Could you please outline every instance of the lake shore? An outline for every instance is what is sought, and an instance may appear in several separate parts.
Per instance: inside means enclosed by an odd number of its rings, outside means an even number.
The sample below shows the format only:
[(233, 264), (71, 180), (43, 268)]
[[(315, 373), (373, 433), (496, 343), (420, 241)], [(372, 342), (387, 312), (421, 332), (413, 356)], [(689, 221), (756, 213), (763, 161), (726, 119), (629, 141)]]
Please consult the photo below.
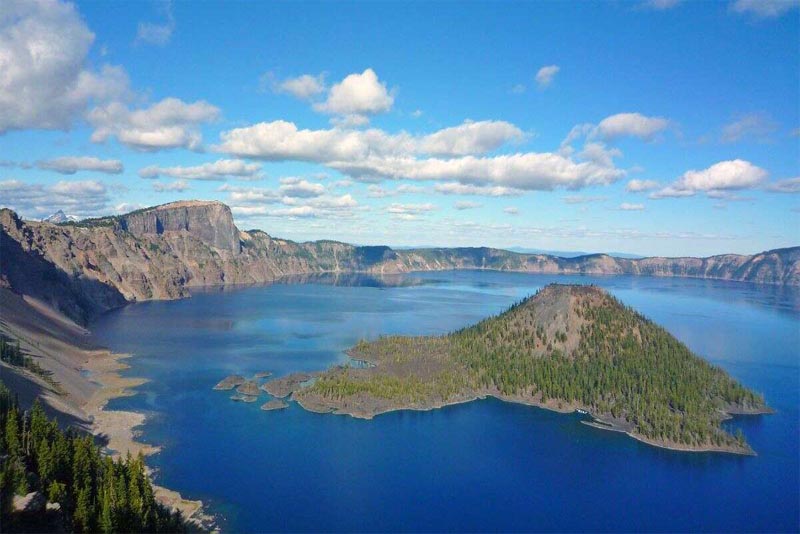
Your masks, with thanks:
[[(21, 348), (47, 370), (56, 387), (25, 369), (2, 364), (2, 380), (17, 394), (23, 406), (30, 406), (36, 399), (40, 399), (49, 417), (55, 417), (63, 427), (72, 426), (91, 433), (103, 442), (113, 456), (124, 456), (128, 453), (150, 455), (159, 452), (160, 448), (137, 441), (137, 428), (145, 422), (146, 416), (140, 413), (106, 409), (110, 400), (135, 394), (134, 389), (146, 382), (143, 378), (122, 377), (120, 372), (129, 367), (123, 361), (130, 355), (118, 354), (98, 347), (91, 342), (89, 332), (42, 303), (0, 287), (0, 332), (20, 342)], [(177, 492), (154, 484), (155, 495), (158, 501), (169, 508), (179, 510), (185, 519), (201, 530), (215, 529), (213, 518), (205, 513), (202, 502), (185, 499)]]
[[(436, 401), (407, 405), (384, 406), (378, 409), (368, 404), (349, 403), (334, 407), (329, 400), (317, 395), (297, 395), (297, 391), (292, 391), (291, 398), (307, 411), (323, 414), (344, 415), (359, 419), (370, 420), (377, 416), (387, 413), (399, 411), (429, 411), (492, 397), (505, 402), (525, 405), (565, 414), (580, 411), (592, 417), (593, 421), (582, 421), (582, 423), (597, 429), (623, 433), (636, 440), (651, 446), (681, 452), (708, 452), (734, 454), (746, 456), (756, 456), (755, 450), (748, 446), (740, 447), (708, 445), (689, 445), (653, 439), (633, 432), (631, 426), (622, 421), (615, 421), (593, 414), (582, 405), (554, 400), (542, 402), (534, 397), (519, 395), (509, 396), (496, 391), (475, 392), (443, 401)], [(734, 415), (756, 415), (774, 413), (769, 409), (750, 412), (740, 412), (727, 415), (727, 419)]]
[[(123, 457), (129, 453), (135, 456), (139, 454), (146, 456), (158, 453), (162, 448), (137, 441), (138, 433), (136, 429), (145, 423), (146, 415), (137, 412), (114, 410), (107, 410), (107, 403), (113, 399), (136, 395), (135, 388), (147, 382), (145, 379), (121, 376), (120, 372), (130, 367), (123, 361), (131, 355), (113, 353), (106, 350), (98, 350), (88, 353), (82, 368), (89, 373), (89, 378), (100, 386), (83, 407), (92, 422), (91, 432), (106, 442), (106, 446), (113, 457)], [(205, 513), (202, 501), (185, 499), (179, 492), (154, 484), (155, 498), (164, 505), (175, 510), (179, 510), (185, 519), (203, 530), (214, 530), (214, 518)]]

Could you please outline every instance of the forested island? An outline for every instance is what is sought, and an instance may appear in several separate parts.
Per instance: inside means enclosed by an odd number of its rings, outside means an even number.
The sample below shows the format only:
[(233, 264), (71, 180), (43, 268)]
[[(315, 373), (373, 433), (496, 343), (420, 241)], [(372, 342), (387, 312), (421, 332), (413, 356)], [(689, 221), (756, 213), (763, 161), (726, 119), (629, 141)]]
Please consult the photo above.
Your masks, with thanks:
[(315, 380), (303, 382), (286, 377), (274, 382), (291, 386), (293, 399), (311, 411), (341, 413), (364, 418), (399, 409), (425, 410), (490, 396), (564, 412), (583, 410), (593, 417), (592, 425), (624, 432), (639, 440), (658, 446), (691, 451), (715, 451), (754, 454), (739, 431), (734, 436), (721, 427), (721, 422), (735, 414), (758, 414), (770, 412), (762, 396), (743, 387), (719, 368), (698, 357), (670, 333), (595, 286), (550, 285), (500, 314), (448, 335), (419, 337), (387, 336), (372, 342), (363, 341), (349, 351), (350, 357), (373, 364), (366, 367), (339, 366), (316, 375)]

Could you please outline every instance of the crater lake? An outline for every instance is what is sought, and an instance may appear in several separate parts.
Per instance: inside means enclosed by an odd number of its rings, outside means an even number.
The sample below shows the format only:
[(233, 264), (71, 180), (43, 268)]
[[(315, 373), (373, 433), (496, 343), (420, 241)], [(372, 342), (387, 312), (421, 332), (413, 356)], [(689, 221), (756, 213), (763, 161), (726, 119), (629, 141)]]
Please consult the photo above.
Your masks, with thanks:
[[(385, 277), (347, 276), (286, 279), (267, 286), (194, 289), (192, 299), (132, 304), (103, 316), (90, 326), (96, 341), (117, 352), (132, 353), (125, 375), (148, 378), (132, 397), (113, 399), (107, 408), (137, 411), (149, 416), (140, 430), (141, 440), (164, 448), (147, 459), (158, 483), (181, 492), (185, 498), (201, 499), (224, 531), (606, 531), (797, 531), (800, 525), (800, 357), (800, 291), (795, 288), (675, 278), (552, 276), (480, 271), (452, 271)], [(737, 417), (725, 423), (730, 430), (740, 428), (758, 456), (670, 451), (643, 444), (623, 434), (595, 429), (581, 423), (588, 415), (564, 414), (488, 399), (426, 412), (404, 411), (383, 414), (371, 420), (308, 412), (292, 401), (287, 409), (263, 412), (259, 406), (271, 398), (263, 391), (256, 403), (231, 401), (230, 392), (212, 390), (227, 375), (270, 371), (277, 377), (299, 371), (314, 371), (349, 362), (344, 351), (360, 340), (388, 334), (442, 334), (495, 314), (550, 282), (596, 284), (661, 325), (705, 359), (721, 367), (746, 386), (764, 394), (775, 415)]]

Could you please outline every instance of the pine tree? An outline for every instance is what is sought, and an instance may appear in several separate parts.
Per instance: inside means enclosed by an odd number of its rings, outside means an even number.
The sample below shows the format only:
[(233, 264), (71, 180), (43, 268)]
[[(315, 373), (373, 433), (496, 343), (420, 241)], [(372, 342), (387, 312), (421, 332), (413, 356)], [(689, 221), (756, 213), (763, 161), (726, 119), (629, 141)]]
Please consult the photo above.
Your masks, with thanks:
[(20, 456), (22, 450), (19, 429), (19, 413), (15, 406), (7, 415), (5, 429), (5, 438), (6, 450), (12, 459)]

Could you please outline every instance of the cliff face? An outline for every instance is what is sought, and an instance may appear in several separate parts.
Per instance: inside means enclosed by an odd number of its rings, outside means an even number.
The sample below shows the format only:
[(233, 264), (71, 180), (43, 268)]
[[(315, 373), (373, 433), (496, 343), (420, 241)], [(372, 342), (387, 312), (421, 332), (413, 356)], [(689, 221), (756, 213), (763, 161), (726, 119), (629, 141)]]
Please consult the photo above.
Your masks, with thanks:
[(193, 201), (168, 204), (115, 217), (56, 225), (44, 222), (21, 221), (13, 211), (0, 209), (0, 285), (43, 300), (83, 324), (93, 315), (135, 300), (183, 298), (188, 295), (188, 286), (264, 283), (284, 275), (299, 274), (361, 272), (388, 274), (415, 271), (462, 269), (488, 269), (553, 274), (618, 274), (697, 277), (787, 285), (800, 285), (800, 247), (765, 252), (752, 256), (726, 255), (703, 258), (668, 258), (622, 259), (599, 254), (568, 259), (540, 254), (521, 254), (490, 248), (445, 248), (396, 251), (386, 246), (359, 247), (334, 241), (300, 243), (274, 238), (261, 231), (240, 232), (235, 226), (229, 208), (222, 203)]
[(119, 228), (136, 236), (157, 235), (186, 232), (203, 243), (215, 248), (236, 254), (240, 253), (239, 233), (234, 224), (230, 208), (219, 202), (180, 201), (134, 212), (120, 217)]
[(665, 258), (657, 257), (638, 259), (627, 259), (598, 254), (567, 258), (538, 254), (521, 254), (503, 250), (487, 248), (424, 249), (417, 250), (398, 251), (393, 259), (388, 259), (368, 268), (372, 272), (403, 272), (454, 269), (481, 269), (504, 270), (546, 274), (629, 275), (705, 278), (782, 285), (800, 285), (800, 246), (760, 253), (752, 256), (736, 255), (723, 255), (704, 258)]

